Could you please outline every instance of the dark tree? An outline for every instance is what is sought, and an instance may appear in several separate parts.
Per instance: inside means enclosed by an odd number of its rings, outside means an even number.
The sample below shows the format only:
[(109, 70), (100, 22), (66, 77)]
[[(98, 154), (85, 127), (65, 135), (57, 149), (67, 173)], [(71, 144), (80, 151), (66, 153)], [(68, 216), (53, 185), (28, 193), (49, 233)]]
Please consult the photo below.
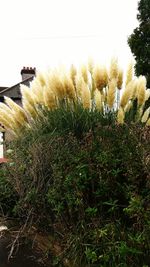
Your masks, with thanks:
[(150, 0), (140, 0), (138, 3), (138, 13), (137, 18), (139, 22), (139, 27), (135, 28), (133, 32), (128, 39), (128, 43), (130, 48), (132, 52), (135, 57), (136, 62), (135, 67), (135, 71), (136, 75), (142, 75), (146, 76), (147, 80), (147, 85), (150, 89)]

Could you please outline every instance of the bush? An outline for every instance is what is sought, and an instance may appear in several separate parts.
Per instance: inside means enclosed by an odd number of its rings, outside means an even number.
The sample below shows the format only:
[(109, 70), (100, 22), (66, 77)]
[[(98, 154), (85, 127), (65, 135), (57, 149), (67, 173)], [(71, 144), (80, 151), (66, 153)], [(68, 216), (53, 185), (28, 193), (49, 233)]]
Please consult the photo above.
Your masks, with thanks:
[[(150, 159), (149, 150), (150, 132), (149, 128), (144, 128), (139, 124), (119, 125), (115, 123), (115, 113), (108, 113), (102, 116), (97, 110), (91, 112), (79, 106), (75, 112), (64, 108), (46, 112), (47, 121), (41, 122), (11, 144), (13, 151), (13, 165), (8, 165), (9, 179), (13, 187), (19, 195), (19, 200), (15, 209), (16, 214), (22, 222), (30, 215), (35, 225), (45, 231), (52, 232), (63, 248), (60, 259), (68, 257), (72, 266), (99, 266), (103, 267), (130, 266), (148, 266), (150, 261), (150, 247), (149, 243), (150, 235), (150, 175)], [(59, 261), (55, 259), (55, 267)]]
[(17, 195), (12, 185), (8, 179), (8, 173), (4, 169), (2, 165), (0, 167), (0, 216), (12, 216), (13, 214), (13, 209), (16, 203), (17, 199)]

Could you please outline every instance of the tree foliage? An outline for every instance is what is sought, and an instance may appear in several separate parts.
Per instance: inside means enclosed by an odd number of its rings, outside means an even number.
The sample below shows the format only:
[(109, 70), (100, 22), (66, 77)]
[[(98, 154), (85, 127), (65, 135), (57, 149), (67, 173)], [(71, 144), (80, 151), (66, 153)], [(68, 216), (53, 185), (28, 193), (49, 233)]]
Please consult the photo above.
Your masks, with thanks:
[(145, 75), (147, 79), (147, 84), (149, 88), (150, 86), (150, 1), (148, 0), (140, 0), (138, 4), (138, 13), (137, 18), (139, 22), (139, 27), (135, 28), (133, 32), (128, 39), (128, 43), (133, 54), (134, 54), (136, 62), (135, 69), (136, 75)]

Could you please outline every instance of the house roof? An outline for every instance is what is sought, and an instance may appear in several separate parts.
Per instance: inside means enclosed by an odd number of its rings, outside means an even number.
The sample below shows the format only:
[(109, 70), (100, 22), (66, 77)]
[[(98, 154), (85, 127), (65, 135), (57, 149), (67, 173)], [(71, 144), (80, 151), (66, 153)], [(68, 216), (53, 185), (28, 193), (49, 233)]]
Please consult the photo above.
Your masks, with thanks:
[(6, 87), (0, 86), (0, 92), (6, 89), (7, 88), (9, 87)]
[(0, 94), (1, 98), (3, 96), (8, 96), (14, 98), (20, 98), (21, 100), (20, 85), (23, 84), (29, 86), (31, 81), (33, 80), (34, 76), (33, 74), (33, 76), (26, 79), (10, 87), (4, 87), (6, 88), (1, 91), (0, 89)]

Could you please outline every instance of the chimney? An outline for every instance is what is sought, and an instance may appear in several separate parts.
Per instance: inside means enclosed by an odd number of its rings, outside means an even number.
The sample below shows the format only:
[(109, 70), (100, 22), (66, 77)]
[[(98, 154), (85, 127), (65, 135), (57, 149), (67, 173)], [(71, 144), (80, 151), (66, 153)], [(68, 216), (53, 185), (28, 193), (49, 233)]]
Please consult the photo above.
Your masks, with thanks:
[(36, 72), (36, 68), (28, 67), (23, 67), (21, 71), (22, 81), (23, 81), (34, 76), (35, 76)]

